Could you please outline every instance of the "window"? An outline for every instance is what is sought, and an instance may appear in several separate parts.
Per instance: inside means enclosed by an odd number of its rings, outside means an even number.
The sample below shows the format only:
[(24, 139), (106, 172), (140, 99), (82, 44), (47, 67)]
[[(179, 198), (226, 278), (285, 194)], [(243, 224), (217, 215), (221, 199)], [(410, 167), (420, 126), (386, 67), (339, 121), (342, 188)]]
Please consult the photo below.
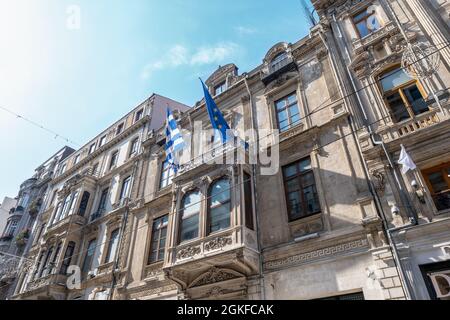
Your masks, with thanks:
[(61, 250), (62, 244), (62, 242), (61, 241), (58, 245), (56, 250), (49, 267), (49, 274), (54, 274), (56, 270), (57, 261)]
[(346, 301), (365, 300), (364, 296), (362, 292), (358, 292), (358, 293), (349, 294), (336, 296), (318, 299), (315, 300), (329, 300)]
[(375, 10), (371, 8), (368, 8), (363, 11), (353, 16), (353, 22), (355, 26), (360, 37), (363, 38), (377, 30), (381, 28), (378, 20), (376, 14)]
[(167, 160), (163, 162), (162, 167), (160, 182), (160, 189), (162, 189), (170, 185), (171, 185), (174, 174), (174, 170), (172, 166), (169, 164)]
[(245, 223), (246, 227), (252, 230), (254, 230), (253, 214), (253, 203), (252, 190), (251, 186), (252, 182), (251, 177), (248, 173), (244, 172), (244, 177), (243, 175), (244, 181), (244, 189), (245, 211)]
[(34, 244), (38, 243), (39, 240), (46, 226), (46, 223), (43, 223), (40, 227), (38, 232), (33, 242)]
[(58, 202), (57, 206), (56, 207), (54, 216), (51, 224), (53, 224), (59, 221), (59, 218), (62, 210), (62, 206), (63, 202)]
[(228, 178), (224, 178), (214, 182), (211, 186), (208, 197), (209, 198), (208, 213), (208, 232), (210, 233), (225, 229), (230, 227), (231, 199), (231, 186)]
[(24, 208), (27, 206), (28, 202), (30, 197), (29, 194), (25, 193), (20, 199), (18, 206), (20, 206)]
[(61, 165), (59, 169), (59, 174), (61, 175), (65, 172), (67, 164), (66, 166), (66, 163), (64, 163), (62, 164)]
[(124, 126), (124, 123), (122, 123), (118, 125), (116, 131), (116, 135), (120, 134), (123, 130)]
[(43, 264), (43, 260), (45, 256), (45, 251), (42, 251), (40, 255), (37, 262), (36, 267), (34, 271), (33, 279), (36, 279), (40, 276), (38, 276), (40, 269)]
[(137, 153), (138, 149), (138, 138), (136, 138), (132, 140), (130, 146), (129, 157), (130, 157), (135, 154)]
[(89, 154), (93, 153), (95, 150), (96, 144), (94, 143), (92, 144), (91, 145), (89, 149)]
[(429, 169), (423, 170), (423, 174), (432, 197), (438, 211), (450, 209), (450, 162)]
[(89, 192), (85, 191), (81, 199), (79, 208), (78, 213), (78, 215), (83, 216), (84, 216), (85, 212), (86, 212), (87, 208), (89, 202), (90, 194)]
[(164, 260), (165, 248), (167, 232), (168, 219), (168, 215), (163, 216), (154, 220), (152, 230), (151, 247), (148, 264), (153, 263)]
[(136, 112), (135, 117), (135, 122), (139, 121), (142, 117), (143, 115), (143, 109), (140, 109), (140, 110)]
[(96, 247), (97, 240), (96, 239), (92, 239), (94, 240), (89, 241), (87, 248), (86, 254), (84, 260), (82, 267), (82, 272), (83, 274), (87, 274), (91, 269), (94, 256)]
[(57, 221), (61, 220), (65, 218), (69, 210), (72, 197), (72, 195), (69, 195), (65, 197), (62, 208), (61, 212), (58, 217), (58, 219)]
[(43, 265), (38, 277), (44, 277), (49, 273), (50, 269), (50, 258), (53, 252), (53, 247), (51, 247), (48, 251), (45, 258)]
[(99, 177), (99, 163), (95, 163), (92, 168), (92, 175), (96, 176), (94, 177)]
[(99, 203), (97, 213), (99, 214), (105, 211), (106, 210), (106, 206), (109, 190), (109, 188), (105, 188), (102, 192), (101, 194)]
[(288, 56), (286, 52), (282, 52), (280, 53), (274, 57), (270, 63), (270, 71), (272, 72), (276, 71), (280, 69), (287, 64), (288, 59)]
[(321, 211), (317, 193), (313, 171), (312, 172), (310, 157), (299, 161), (284, 167), (283, 170), (286, 197), (288, 209), (289, 220), (292, 221), (318, 213)]
[(111, 170), (113, 168), (117, 165), (118, 155), (118, 151), (114, 151), (111, 156), (109, 168)]
[(199, 217), (201, 202), (201, 196), (198, 190), (189, 193), (183, 197), (180, 213), (181, 220), (180, 227), (180, 231), (179, 242), (183, 242), (189, 240), (197, 238), (199, 234)]
[(106, 141), (106, 137), (107, 138), (105, 134), (103, 137), (102, 136), (99, 143), (99, 147), (103, 147), (101, 146), (105, 145)]
[(224, 92), (227, 88), (226, 81), (223, 82), (218, 85), (214, 87), (214, 91), (215, 95), (218, 95)]
[(131, 180), (131, 176), (129, 176), (123, 180), (122, 185), (121, 191), (120, 194), (120, 201), (121, 201), (128, 197), (129, 195), (130, 184)]
[(79, 162), (80, 158), (80, 155), (79, 154), (75, 156), (73, 161), (73, 165), (75, 165)]
[(398, 68), (380, 75), (379, 80), (380, 86), (383, 92), (383, 96), (386, 103), (389, 107), (394, 121), (399, 122), (413, 117), (429, 110), (429, 109), (423, 98), (422, 91), (419, 83), (408, 75), (402, 68)]
[(106, 257), (105, 259), (105, 263), (108, 263), (113, 262), (113, 261), (115, 257), (118, 246), (119, 240), (119, 229), (114, 229), (116, 230), (112, 231), (109, 242), (109, 244)]
[(67, 246), (66, 251), (64, 255), (64, 259), (63, 259), (60, 271), (60, 274), (64, 274), (63, 275), (67, 274), (67, 270), (71, 263), (75, 247), (75, 243), (73, 242), (69, 242)]
[(11, 220), (8, 227), (7, 231), (6, 236), (13, 236), (17, 228), (18, 224), (18, 220)]
[(299, 108), (297, 102), (296, 94), (295, 92), (275, 102), (277, 117), (278, 125), (280, 132), (283, 132), (299, 124), (300, 124), (300, 115)]
[(67, 216), (72, 214), (73, 213), (78, 200), (79, 195), (79, 191), (77, 191), (72, 194), (69, 208), (67, 214)]

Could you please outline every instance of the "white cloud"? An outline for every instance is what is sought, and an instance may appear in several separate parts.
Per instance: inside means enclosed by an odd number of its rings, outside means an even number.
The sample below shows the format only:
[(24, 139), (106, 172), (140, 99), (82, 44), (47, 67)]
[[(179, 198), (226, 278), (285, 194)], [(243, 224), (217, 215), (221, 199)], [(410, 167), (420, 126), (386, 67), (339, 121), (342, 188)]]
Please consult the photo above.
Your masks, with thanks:
[(248, 35), (256, 33), (258, 31), (255, 28), (242, 26), (238, 26), (233, 29), (238, 33), (238, 35), (244, 36), (242, 35)]
[(211, 64), (216, 63), (220, 63), (235, 56), (239, 50), (239, 46), (237, 44), (230, 42), (223, 42), (212, 46), (204, 46), (197, 49), (192, 53), (185, 47), (181, 45), (175, 45), (160, 59), (146, 65), (141, 74), (142, 79), (148, 79), (154, 71), (186, 65), (194, 66)]

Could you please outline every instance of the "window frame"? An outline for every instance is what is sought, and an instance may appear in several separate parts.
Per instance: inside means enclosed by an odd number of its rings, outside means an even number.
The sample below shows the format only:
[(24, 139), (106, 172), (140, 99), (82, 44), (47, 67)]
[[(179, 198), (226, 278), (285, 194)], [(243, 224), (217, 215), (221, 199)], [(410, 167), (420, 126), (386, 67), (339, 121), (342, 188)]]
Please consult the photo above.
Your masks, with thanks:
[[(181, 205), (179, 210), (178, 225), (178, 234), (177, 243), (180, 244), (186, 243), (194, 240), (199, 238), (201, 235), (200, 228), (202, 207), (201, 209), (202, 192), (198, 189), (194, 189), (189, 191), (184, 194), (181, 200)], [(193, 216), (197, 216), (198, 218), (197, 229), (197, 236), (190, 239), (183, 240), (181, 239), (183, 220), (193, 217)], [(192, 214), (187, 218), (183, 219), (184, 212), (186, 208), (185, 201), (187, 197), (198, 192), (200, 199), (198, 211), (193, 214)], [(196, 203), (189, 205), (192, 206), (198, 204)]]
[[(166, 159), (161, 162), (161, 166), (159, 184), (159, 190), (162, 190), (169, 187), (171, 184), (172, 186), (172, 181), (175, 175), (174, 169), (173, 168)], [(165, 172), (168, 172), (168, 174), (166, 178), (164, 180), (163, 177)], [(163, 182), (166, 182), (165, 186), (164, 184), (163, 186)], [(167, 165), (166, 169), (165, 166), (165, 165)]]
[(130, 142), (130, 148), (128, 153), (128, 157), (130, 158), (134, 155), (138, 153), (139, 147), (139, 137), (134, 137)]
[(99, 148), (105, 145), (107, 140), (107, 136), (106, 134), (102, 136), (99, 141)]
[(130, 175), (128, 176), (127, 176), (123, 179), (122, 179), (120, 191), (119, 196), (119, 201), (121, 201), (124, 199), (128, 198), (130, 194), (131, 187), (130, 182), (131, 184), (132, 176)]
[[(207, 205), (206, 227), (207, 235), (209, 235), (229, 229), (231, 226), (231, 219), (233, 207), (232, 206), (232, 194), (233, 188), (230, 177), (222, 177), (213, 181), (208, 188)], [(213, 231), (211, 229), (211, 210), (220, 208), (227, 205), (229, 206), (228, 219), (229, 223), (228, 227), (221, 229)], [(229, 186), (227, 190), (229, 193), (229, 198), (222, 203), (221, 201), (219, 205), (212, 206), (212, 193), (213, 187), (222, 181), (227, 181)]]
[[(400, 65), (395, 65), (387, 69), (386, 69), (377, 76), (377, 83), (382, 96), (384, 102), (394, 123), (399, 123), (410, 120), (419, 115), (430, 111), (429, 106), (427, 111), (422, 112), (417, 115), (414, 112), (411, 104), (403, 91), (415, 85), (421, 94), (423, 100), (425, 101), (426, 93), (421, 83), (418, 79), (413, 78), (406, 82), (396, 86), (386, 91), (383, 89), (382, 81), (388, 74), (392, 74), (403, 69)], [(389, 103), (387, 98), (397, 93), (399, 94), (406, 110), (408, 112), (409, 118), (398, 121), (397, 120), (390, 104)]]
[[(434, 197), (441, 194), (450, 193), (450, 179), (449, 175), (450, 169), (450, 161), (427, 169), (421, 170), (423, 176), (431, 197), (432, 198), (432, 202), (435, 206), (438, 212), (449, 210), (450, 208), (439, 209), (435, 202)], [(439, 171), (447, 184), (447, 189), (437, 192), (435, 191), (431, 182), (428, 176), (434, 173), (438, 173)]]
[(144, 109), (142, 107), (140, 110), (136, 111), (134, 119), (134, 123), (138, 122), (139, 120), (143, 118), (144, 113)]
[[(147, 265), (158, 263), (164, 261), (166, 248), (167, 247), (168, 231), (169, 215), (167, 214), (158, 217), (153, 220), (152, 225), (150, 237), (150, 242), (148, 254)], [(152, 261), (152, 253), (156, 251), (156, 259)], [(161, 247), (161, 240), (165, 240), (164, 248)], [(166, 233), (164, 237), (162, 237), (162, 230), (166, 229)], [(154, 239), (155, 233), (158, 233), (157, 239)], [(154, 251), (153, 248), (156, 242), (156, 248)], [(163, 248), (162, 256), (161, 257), (160, 252)], [(157, 222), (160, 225), (155, 226)], [(166, 219), (166, 221), (163, 220)]]
[(111, 153), (109, 164), (109, 170), (111, 170), (117, 167), (118, 160), (119, 154), (119, 150), (116, 150)]
[[(119, 247), (120, 238), (119, 240), (120, 232), (120, 228), (118, 227), (111, 231), (109, 235), (109, 239), (106, 254), (104, 259), (104, 263), (106, 264), (114, 262), (117, 251)], [(112, 250), (114, 245), (113, 240), (116, 240), (117, 242), (115, 245), (114, 251)], [(114, 234), (116, 238), (112, 239)]]
[[(82, 266), (81, 267), (81, 271), (83, 275), (87, 275), (91, 270), (92, 272), (92, 266), (94, 259), (95, 254), (97, 247), (97, 238), (91, 238), (87, 243), (86, 249), (84, 257)], [(88, 257), (90, 258), (89, 265), (89, 267), (87, 267), (86, 262)], [(91, 250), (89, 250), (91, 246), (92, 243), (94, 243), (93, 246), (92, 250)], [(90, 251), (92, 252), (92, 255), (88, 255)]]
[[(214, 96), (217, 96), (221, 94), (227, 90), (227, 81), (225, 80), (214, 86)], [(222, 91), (218, 92), (218, 90), (219, 89)]]
[[(297, 94), (296, 90), (274, 101), (274, 108), (276, 117), (277, 125), (278, 130), (282, 133), (286, 132), (302, 124), (303, 119), (301, 115), (301, 111)], [(298, 106), (297, 107), (299, 119), (298, 123), (296, 123), (291, 120), (292, 116), (289, 109), (296, 104)], [(279, 113), (283, 112), (284, 110), (287, 114), (288, 125), (282, 128), (280, 126), (280, 122)], [(279, 110), (277, 106), (278, 102), (285, 102), (285, 106), (283, 108)], [(295, 98), (295, 102), (289, 104), (289, 97), (291, 97), (292, 96), (296, 97)]]
[[(371, 7), (369, 6), (361, 10), (360, 10), (355, 13), (351, 15), (351, 21), (356, 32), (359, 38), (362, 39), (374, 33), (379, 30), (383, 27), (378, 16), (376, 11), (369, 13), (368, 10)], [(360, 29), (358, 28), (358, 24), (364, 21), (366, 22), (366, 26), (369, 26), (368, 25), (368, 19), (374, 15), (376, 19), (379, 26), (379, 28), (374, 30), (371, 30), (367, 27), (367, 29), (369, 32), (366, 36), (362, 36)], [(358, 19), (354, 19), (363, 13), (364, 11), (368, 14), (362, 18)]]
[[(288, 164), (283, 166), (281, 171), (282, 175), (285, 194), (286, 205), (288, 220), (289, 222), (293, 222), (316, 215), (322, 213), (322, 207), (320, 202), (319, 193), (317, 190), (317, 184), (314, 172), (312, 165), (311, 157), (306, 157), (297, 160)], [(288, 195), (289, 195), (288, 182), (292, 180), (297, 180), (299, 187), (298, 193), (300, 194), (302, 207), (302, 212), (305, 212), (306, 214), (296, 218), (292, 218), (291, 211), (292, 211)], [(303, 190), (310, 185), (304, 186), (301, 178), (309, 174), (312, 174), (314, 180), (315, 200), (318, 206), (319, 210), (314, 212), (308, 213), (307, 206), (307, 202), (305, 198)], [(289, 167), (295, 164), (296, 166), (296, 174), (286, 178), (285, 172), (285, 168)], [(299, 167), (301, 163), (309, 158), (311, 167), (312, 168), (302, 171), (301, 172)]]

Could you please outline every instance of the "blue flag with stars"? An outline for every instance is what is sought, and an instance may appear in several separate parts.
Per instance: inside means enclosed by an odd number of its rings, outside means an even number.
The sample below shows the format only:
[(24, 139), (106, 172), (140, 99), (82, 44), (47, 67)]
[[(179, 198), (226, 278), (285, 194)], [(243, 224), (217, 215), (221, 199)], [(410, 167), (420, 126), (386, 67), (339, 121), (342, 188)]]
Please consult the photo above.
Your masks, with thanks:
[(225, 144), (228, 138), (227, 135), (227, 130), (231, 130), (224, 118), (223, 115), (217, 106), (210, 94), (207, 88), (201, 79), (200, 80), (202, 84), (205, 98), (206, 106), (211, 123), (213, 128), (220, 131), (222, 138), (222, 142)]

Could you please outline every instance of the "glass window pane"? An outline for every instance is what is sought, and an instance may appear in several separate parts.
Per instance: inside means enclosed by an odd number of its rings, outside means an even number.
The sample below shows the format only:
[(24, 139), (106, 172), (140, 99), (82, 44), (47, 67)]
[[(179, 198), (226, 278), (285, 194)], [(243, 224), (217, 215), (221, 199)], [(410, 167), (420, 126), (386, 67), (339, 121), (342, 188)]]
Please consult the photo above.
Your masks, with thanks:
[(399, 93), (397, 92), (387, 97), (386, 98), (387, 102), (392, 112), (395, 121), (398, 122), (411, 118), (402, 99)]
[(197, 213), (200, 211), (201, 199), (200, 193), (201, 192), (197, 191), (189, 194), (184, 198), (182, 210), (182, 217), (185, 218)]
[(448, 187), (446, 180), (444, 178), (442, 173), (440, 172), (436, 172), (428, 175), (428, 178), (433, 189), (433, 192), (436, 193), (446, 190)]
[(283, 122), (283, 121), (287, 120), (288, 117), (287, 112), (288, 111), (285, 110), (278, 112), (278, 118), (279, 122)]
[(289, 216), (290, 220), (294, 220), (299, 218), (304, 215), (303, 214), (302, 210), (301, 197), (299, 192), (290, 192), (292, 193), (288, 193), (288, 200)]
[(276, 102), (276, 106), (277, 110), (279, 110), (283, 109), (286, 105), (286, 101), (284, 100), (280, 100)]
[(412, 107), (414, 114), (416, 115), (420, 114), (429, 110), (429, 109), (420, 92), (417, 86), (413, 84), (413, 86), (407, 88), (403, 90), (408, 100)]
[(370, 32), (367, 26), (367, 24), (366, 20), (364, 20), (356, 24), (356, 26), (358, 30), (361, 37), (364, 37), (370, 34)]
[(180, 240), (181, 242), (193, 239), (198, 237), (198, 228), (199, 218), (198, 214), (195, 215), (190, 217), (182, 220), (181, 223), (181, 227)]
[(287, 97), (288, 103), (291, 104), (297, 101), (296, 93), (295, 93), (291, 94), (291, 95)]
[(383, 75), (380, 79), (381, 84), (384, 91), (385, 92), (402, 85), (403, 84), (409, 81), (414, 80), (402, 69), (397, 69)]
[(305, 172), (303, 171), (310, 170), (311, 168), (311, 162), (310, 158), (306, 158), (308, 159), (305, 159), (301, 161), (300, 162), (299, 166), (300, 170), (300, 172)]
[(211, 201), (211, 205), (214, 206), (219, 205), (226, 202), (230, 200), (231, 194), (230, 185), (228, 180), (221, 180), (217, 182), (211, 187), (211, 195), (210, 193)]
[(294, 179), (287, 181), (286, 184), (287, 192), (299, 191), (300, 187), (298, 178), (294, 178)]
[(286, 177), (290, 177), (295, 175), (296, 173), (297, 175), (297, 165), (295, 164), (288, 166), (283, 169), (284, 171), (285, 178)]

